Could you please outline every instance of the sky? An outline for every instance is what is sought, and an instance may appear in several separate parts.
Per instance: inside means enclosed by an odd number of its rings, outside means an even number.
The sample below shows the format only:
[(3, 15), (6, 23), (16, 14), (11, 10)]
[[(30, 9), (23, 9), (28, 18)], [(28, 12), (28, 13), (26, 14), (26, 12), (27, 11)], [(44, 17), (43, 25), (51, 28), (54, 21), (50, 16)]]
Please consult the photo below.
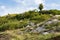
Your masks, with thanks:
[(54, 9), (59, 9), (60, 11), (60, 0), (0, 0), (0, 16), (7, 15), (9, 12), (9, 14), (20, 13), (30, 10), (38, 9), (40, 3), (41, 3), (45, 6), (44, 7), (45, 10)]

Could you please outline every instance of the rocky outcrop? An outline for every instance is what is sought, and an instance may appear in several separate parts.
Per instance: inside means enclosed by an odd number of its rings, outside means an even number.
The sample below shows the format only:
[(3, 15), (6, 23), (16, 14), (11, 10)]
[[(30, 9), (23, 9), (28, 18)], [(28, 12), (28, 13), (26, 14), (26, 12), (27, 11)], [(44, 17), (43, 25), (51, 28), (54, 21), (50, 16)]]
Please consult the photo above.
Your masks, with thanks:
[[(58, 17), (60, 17), (60, 15), (56, 15), (51, 18), (47, 20), (36, 25), (38, 27), (34, 29), (33, 28), (32, 32), (37, 32), (41, 33), (41, 32), (43, 33), (48, 32), (52, 33), (55, 31), (51, 29), (52, 30), (47, 30), (46, 32), (45, 26), (48, 25), (53, 24), (51, 25), (56, 24), (59, 22), (60, 22), (60, 20), (58, 20)], [(53, 31), (53, 32), (52, 32), (52, 31)]]

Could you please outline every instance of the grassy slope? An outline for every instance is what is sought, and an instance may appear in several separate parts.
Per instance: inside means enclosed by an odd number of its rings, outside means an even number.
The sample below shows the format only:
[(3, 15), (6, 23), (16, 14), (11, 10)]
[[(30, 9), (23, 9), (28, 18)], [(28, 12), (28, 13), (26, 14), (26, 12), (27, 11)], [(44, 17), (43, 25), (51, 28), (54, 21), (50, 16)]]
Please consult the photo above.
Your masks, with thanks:
[(41, 14), (37, 12), (33, 12), (29, 13), (31, 12), (27, 12), (23, 14), (9, 14), (6, 16), (4, 16), (0, 17), (0, 31), (11, 30), (15, 29), (19, 29), (27, 26), (28, 25), (28, 21), (32, 22), (36, 24), (44, 21), (49, 19), (51, 17), (50, 14)]

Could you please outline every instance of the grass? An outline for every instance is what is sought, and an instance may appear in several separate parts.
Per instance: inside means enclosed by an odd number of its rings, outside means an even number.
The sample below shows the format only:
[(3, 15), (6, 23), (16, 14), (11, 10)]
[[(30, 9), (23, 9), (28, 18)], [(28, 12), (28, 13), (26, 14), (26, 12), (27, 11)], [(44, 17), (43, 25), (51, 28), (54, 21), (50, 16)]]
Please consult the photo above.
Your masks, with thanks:
[(11, 35), (12, 39), (11, 37), (11, 40), (44, 40), (52, 38), (60, 35), (60, 33), (48, 34), (45, 35), (41, 34), (28, 33), (20, 34), (18, 34), (16, 33), (21, 31), (19, 30), (7, 30), (9, 31), (1, 32), (0, 34), (7, 34)]

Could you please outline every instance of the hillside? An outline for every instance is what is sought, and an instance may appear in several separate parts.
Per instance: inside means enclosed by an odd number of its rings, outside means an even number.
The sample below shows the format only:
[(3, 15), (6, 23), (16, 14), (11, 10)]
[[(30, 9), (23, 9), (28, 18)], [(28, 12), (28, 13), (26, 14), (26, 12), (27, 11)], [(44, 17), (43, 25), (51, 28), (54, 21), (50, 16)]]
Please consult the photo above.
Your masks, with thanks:
[[(34, 10), (32, 11), (25, 12), (21, 14), (9, 14), (5, 16), (1, 16), (0, 19), (0, 40), (47, 40), (51, 39), (60, 35), (60, 12), (59, 14), (60, 11), (58, 10), (44, 10), (39, 12), (39, 11)], [(36, 37), (35, 38), (35, 36), (36, 36)]]

